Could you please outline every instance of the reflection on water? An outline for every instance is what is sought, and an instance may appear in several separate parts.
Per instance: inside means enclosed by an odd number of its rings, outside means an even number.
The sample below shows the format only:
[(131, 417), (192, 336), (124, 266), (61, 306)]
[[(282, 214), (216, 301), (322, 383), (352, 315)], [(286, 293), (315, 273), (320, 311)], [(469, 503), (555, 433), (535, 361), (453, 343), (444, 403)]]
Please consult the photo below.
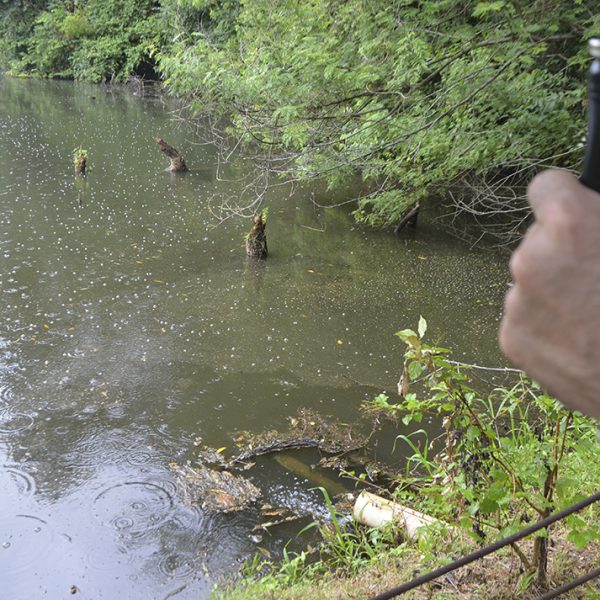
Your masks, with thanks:
[[(401, 238), (357, 228), (345, 212), (317, 210), (308, 197), (314, 193), (321, 204), (332, 200), (325, 191), (300, 189), (291, 201), (274, 193), (269, 198), (269, 260), (259, 264), (246, 259), (244, 249), (245, 221), (231, 219), (217, 228), (209, 207), (242, 191), (235, 177), (245, 167), (240, 162), (216, 178), (216, 158), (210, 148), (198, 145), (159, 98), (138, 98), (123, 90), (55, 82), (29, 82), (0, 79), (0, 472), (0, 566), (6, 598), (64, 597), (74, 585), (85, 598), (207, 598), (214, 581), (235, 571), (255, 550), (256, 511), (217, 516), (186, 508), (177, 496), (168, 463), (192, 458), (198, 436), (207, 444), (230, 447), (235, 430), (285, 427), (287, 417), (305, 405), (349, 422), (357, 416), (360, 400), (395, 387), (403, 347), (392, 334), (426, 316), (432, 337), (460, 349), (459, 358), (497, 364), (496, 329), (507, 276), (503, 257), (473, 253), (423, 220), (420, 229)], [(311, 503), (313, 512), (321, 510), (319, 495), (267, 456), (252, 475), (270, 502), (292, 507)], [(182, 151), (192, 171), (184, 176), (170, 175), (153, 139), (160, 136)], [(87, 178), (74, 178), (70, 154), (79, 145), (89, 150)], [(263, 543), (281, 549), (281, 537)]]

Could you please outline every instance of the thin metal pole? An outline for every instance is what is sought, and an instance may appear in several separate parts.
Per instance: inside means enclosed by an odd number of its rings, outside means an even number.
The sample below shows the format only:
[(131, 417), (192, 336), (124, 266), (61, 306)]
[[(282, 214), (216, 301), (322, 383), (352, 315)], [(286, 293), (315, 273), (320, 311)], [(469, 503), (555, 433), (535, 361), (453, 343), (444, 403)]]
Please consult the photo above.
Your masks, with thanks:
[(570, 515), (583, 509), (600, 500), (600, 491), (574, 505), (555, 513), (520, 531), (508, 537), (486, 546), (451, 563), (416, 578), (397, 587), (372, 597), (371, 600), (388, 600), (420, 586), (490, 554), (504, 547), (512, 544)]
[(600, 567), (590, 573), (548, 592), (536, 600), (550, 600), (559, 596), (560, 595), (569, 591), (588, 582), (597, 577), (600, 577)]

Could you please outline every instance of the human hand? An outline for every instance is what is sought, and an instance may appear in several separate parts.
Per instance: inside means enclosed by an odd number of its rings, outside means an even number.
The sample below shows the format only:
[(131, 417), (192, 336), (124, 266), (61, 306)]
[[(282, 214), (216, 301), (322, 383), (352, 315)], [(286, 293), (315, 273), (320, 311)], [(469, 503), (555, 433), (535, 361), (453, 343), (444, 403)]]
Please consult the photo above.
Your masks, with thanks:
[(590, 190), (565, 171), (546, 171), (537, 176), (530, 185), (528, 195), (536, 219), (511, 259), (510, 266), (514, 284), (507, 295), (499, 337), (501, 347), (506, 356), (567, 406), (600, 419), (600, 194)]

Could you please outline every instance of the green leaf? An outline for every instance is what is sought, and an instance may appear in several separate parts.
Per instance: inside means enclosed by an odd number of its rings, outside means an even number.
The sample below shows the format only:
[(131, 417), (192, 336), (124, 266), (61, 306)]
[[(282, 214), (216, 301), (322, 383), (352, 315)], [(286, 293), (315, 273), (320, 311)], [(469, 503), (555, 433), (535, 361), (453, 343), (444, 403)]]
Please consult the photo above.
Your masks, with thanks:
[(505, 496), (507, 490), (502, 482), (494, 482), (488, 489), (486, 493), (486, 498), (491, 501), (497, 502)]
[(573, 530), (567, 534), (567, 539), (573, 543), (577, 548), (581, 549), (585, 548), (588, 544), (590, 540), (589, 536), (584, 533), (580, 531)]
[(497, 502), (487, 497), (481, 501), (480, 505), (479, 512), (486, 515), (491, 514), (495, 512), (499, 509)]
[(410, 379), (413, 381), (419, 378), (428, 368), (424, 365), (416, 361), (411, 361), (408, 366), (408, 371)]
[(472, 442), (473, 441), (477, 440), (481, 434), (481, 432), (479, 428), (473, 425), (472, 425), (467, 428), (466, 436), (468, 440)]
[(506, 6), (506, 2), (501, 0), (491, 2), (479, 2), (473, 11), (473, 16), (477, 17), (484, 16), (491, 12), (497, 12), (502, 10)]
[(419, 338), (423, 338), (427, 330), (427, 323), (425, 319), (421, 316), (420, 315), (418, 326), (418, 332)]
[(398, 337), (408, 345), (411, 346), (418, 346), (420, 343), (420, 339), (418, 335), (413, 330), (409, 329), (405, 329), (394, 334)]

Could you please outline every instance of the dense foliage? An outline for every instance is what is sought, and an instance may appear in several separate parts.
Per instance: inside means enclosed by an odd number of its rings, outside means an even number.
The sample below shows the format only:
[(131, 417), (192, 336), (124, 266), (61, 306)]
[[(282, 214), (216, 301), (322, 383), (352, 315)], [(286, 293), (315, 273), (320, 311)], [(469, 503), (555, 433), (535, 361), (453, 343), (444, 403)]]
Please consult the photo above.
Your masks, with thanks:
[[(448, 522), (458, 521), (477, 541), (486, 541), (493, 537), (504, 538), (522, 529), (524, 522), (543, 519), (559, 508), (567, 507), (593, 491), (596, 481), (587, 476), (600, 470), (596, 425), (592, 420), (567, 409), (523, 375), (512, 388), (496, 388), (489, 394), (481, 394), (473, 385), (470, 367), (451, 361), (448, 350), (428, 345), (423, 340), (427, 327), (422, 317), (417, 332), (407, 329), (396, 334), (407, 344), (403, 376), (403, 396), (399, 403), (390, 403), (386, 395), (380, 395), (372, 404), (389, 414), (402, 415), (402, 424), (421, 423), (427, 415), (443, 425), (443, 445), (432, 459), (429, 439), (421, 443), (416, 440), (427, 433), (422, 429), (410, 435), (400, 434), (397, 439), (414, 451), (407, 464), (407, 476), (418, 472), (420, 488), (418, 495), (407, 486), (403, 493), (400, 488), (395, 492), (410, 499), (409, 505), (424, 502), (429, 512), (443, 513)], [(511, 545), (528, 573), (536, 572), (537, 584), (547, 586), (548, 533), (544, 536), (536, 537), (530, 557), (515, 544)], [(576, 515), (562, 523), (569, 529), (568, 538), (583, 548), (592, 540), (600, 540), (600, 528)], [(411, 382), (421, 383), (414, 392)]]
[(123, 80), (155, 61), (170, 90), (189, 99), (194, 112), (229, 118), (234, 139), (262, 151), (269, 171), (304, 179), (320, 177), (335, 185), (359, 173), (367, 185), (356, 211), (357, 219), (376, 225), (396, 224), (408, 208), (425, 199), (443, 199), (475, 216), (512, 215), (515, 227), (526, 215), (523, 188), (536, 169), (549, 165), (578, 167), (585, 135), (585, 73), (588, 62), (585, 38), (600, 31), (600, 13), (596, 0), (499, 0), (484, 2), (464, 0), (391, 0), (382, 3), (369, 0), (251, 0), (0, 0), (0, 62), (17, 72), (94, 81)]
[(157, 0), (88, 0), (84, 1), (36, 0), (15, 2), (4, 0), (0, 14), (2, 18), (0, 26), (3, 41), (0, 47), (0, 57), (5, 67), (16, 73), (27, 73), (42, 77), (69, 78), (98, 82), (107, 80), (114, 81), (125, 81), (139, 69), (150, 68), (153, 53), (167, 41), (167, 28)]
[(578, 165), (585, 126), (585, 68), (588, 62), (584, 39), (600, 25), (597, 2), (581, 0), (571, 3), (553, 0), (480, 2), (449, 0), (436, 1), (392, 0), (388, 2), (323, 0), (295, 1), (254, 0), (249, 2), (190, 0), (186, 4), (204, 12), (201, 29), (179, 39), (173, 50), (160, 57), (167, 83), (176, 93), (192, 97), (196, 111), (219, 112), (233, 118), (235, 133), (264, 148), (274, 170), (303, 178), (324, 177), (332, 184), (359, 172), (370, 186), (358, 206), (357, 218), (375, 225), (396, 223), (408, 207), (425, 198), (452, 197), (455, 204), (475, 214), (524, 210), (519, 198), (531, 173), (539, 164)]

